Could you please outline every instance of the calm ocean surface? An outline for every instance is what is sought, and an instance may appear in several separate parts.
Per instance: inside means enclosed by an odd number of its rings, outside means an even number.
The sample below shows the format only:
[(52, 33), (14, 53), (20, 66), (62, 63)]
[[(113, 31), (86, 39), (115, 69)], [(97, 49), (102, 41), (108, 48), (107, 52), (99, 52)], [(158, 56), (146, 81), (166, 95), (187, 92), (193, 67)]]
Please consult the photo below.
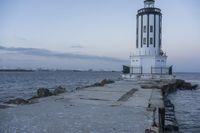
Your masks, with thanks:
[[(88, 85), (98, 82), (106, 78), (116, 80), (120, 78), (120, 72), (89, 72), (85, 71), (81, 72), (65, 71), (37, 71), (35, 72), (0, 72), (0, 102), (6, 101), (10, 99), (18, 97), (25, 98), (29, 98), (34, 95), (35, 95), (36, 91), (39, 87), (46, 87), (50, 89), (60, 85), (64, 86), (71, 90), (75, 89), (77, 87)], [(174, 104), (177, 118), (178, 122), (180, 126), (180, 130), (185, 133), (200, 133), (200, 89), (192, 91), (179, 91), (170, 95), (170, 98)], [(200, 73), (176, 73), (177, 78), (183, 79), (200, 85)]]

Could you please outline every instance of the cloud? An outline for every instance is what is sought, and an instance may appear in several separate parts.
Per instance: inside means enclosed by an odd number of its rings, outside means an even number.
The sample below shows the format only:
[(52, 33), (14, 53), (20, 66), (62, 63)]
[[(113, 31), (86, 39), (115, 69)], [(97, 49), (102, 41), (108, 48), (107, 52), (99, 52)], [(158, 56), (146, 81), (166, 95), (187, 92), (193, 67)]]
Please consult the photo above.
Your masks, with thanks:
[(0, 46), (0, 58), (1, 62), (0, 67), (5, 66), (15, 68), (15, 67), (30, 68), (34, 67), (35, 68), (46, 68), (67, 69), (90, 69), (88, 68), (96, 69), (101, 70), (99, 69), (112, 70), (120, 70), (121, 66), (128, 61), (124, 60), (110, 57), (103, 57), (92, 55), (75, 54), (69, 53), (64, 53), (42, 49), (30, 48), (12, 47), (8, 47)]
[(76, 49), (83, 49), (84, 47), (80, 45), (74, 45), (69, 48)]
[(100, 60), (115, 61), (125, 61), (125, 60), (109, 57), (104, 57), (92, 55), (83, 55), (79, 54), (65, 53), (57, 52), (44, 49), (29, 48), (13, 47), (6, 47), (0, 46), (0, 50), (6, 51), (9, 52), (18, 52), (22, 54), (28, 55), (43, 56), (55, 57), (64, 58), (70, 58), (87, 59), (96, 59)]

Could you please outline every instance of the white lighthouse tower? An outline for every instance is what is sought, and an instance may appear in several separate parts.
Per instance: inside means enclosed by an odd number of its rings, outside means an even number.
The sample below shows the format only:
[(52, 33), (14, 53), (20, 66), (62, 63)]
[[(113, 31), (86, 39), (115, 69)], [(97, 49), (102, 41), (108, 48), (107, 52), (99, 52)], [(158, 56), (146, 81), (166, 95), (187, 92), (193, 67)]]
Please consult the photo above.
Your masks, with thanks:
[(130, 56), (130, 66), (124, 66), (124, 76), (127, 77), (127, 76), (131, 78), (140, 77), (160, 77), (166, 75), (171, 75), (172, 73), (172, 67), (167, 67), (166, 64), (167, 58), (166, 54), (162, 51), (162, 16), (161, 11), (159, 8), (155, 8), (154, 6), (155, 0), (145, 0), (144, 3), (144, 8), (138, 10), (137, 15), (136, 39), (136, 43), (135, 48), (133, 55)]

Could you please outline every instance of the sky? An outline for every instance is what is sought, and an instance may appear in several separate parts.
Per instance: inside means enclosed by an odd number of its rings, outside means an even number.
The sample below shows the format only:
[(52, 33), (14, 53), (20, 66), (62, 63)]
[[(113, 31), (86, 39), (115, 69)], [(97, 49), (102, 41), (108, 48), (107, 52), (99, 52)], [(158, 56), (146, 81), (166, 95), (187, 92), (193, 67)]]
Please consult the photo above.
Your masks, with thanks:
[[(134, 48), (136, 41), (136, 16), (137, 10), (143, 7), (143, 0), (0, 0), (0, 68), (13, 68), (17, 67), (24, 68), (44, 68), (67, 69), (89, 69), (91, 68), (101, 70), (120, 70), (123, 63), (124, 64), (129, 64), (129, 57), (130, 53), (134, 52)], [(162, 49), (168, 54), (168, 64), (174, 66), (175, 71), (184, 72), (200, 72), (200, 17), (199, 0), (156, 0), (155, 6), (161, 8), (163, 16), (162, 39)], [(49, 54), (44, 55), (45, 51)]]

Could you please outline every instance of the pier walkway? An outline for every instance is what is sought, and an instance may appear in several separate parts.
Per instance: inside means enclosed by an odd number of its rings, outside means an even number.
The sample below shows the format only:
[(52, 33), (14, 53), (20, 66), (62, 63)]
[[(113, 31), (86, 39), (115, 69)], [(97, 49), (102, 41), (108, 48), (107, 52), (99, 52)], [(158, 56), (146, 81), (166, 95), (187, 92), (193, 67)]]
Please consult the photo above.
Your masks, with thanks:
[(115, 83), (106, 85), (103, 87), (92, 87), (81, 89), (71, 93), (65, 93), (58, 96), (54, 96), (45, 98), (38, 99), (38, 103), (27, 105), (21, 105), (11, 108), (0, 110), (0, 132), (11, 133), (15, 132), (23, 133), (27, 132), (32, 133), (145, 133), (145, 129), (152, 129), (158, 133), (158, 128), (152, 127), (153, 121), (155, 121), (158, 125), (158, 110), (153, 113), (154, 107), (158, 108), (163, 106), (162, 96), (160, 90), (155, 88), (142, 89), (140, 84), (148, 84), (143, 81), (139, 82), (133, 81), (118, 81)]

